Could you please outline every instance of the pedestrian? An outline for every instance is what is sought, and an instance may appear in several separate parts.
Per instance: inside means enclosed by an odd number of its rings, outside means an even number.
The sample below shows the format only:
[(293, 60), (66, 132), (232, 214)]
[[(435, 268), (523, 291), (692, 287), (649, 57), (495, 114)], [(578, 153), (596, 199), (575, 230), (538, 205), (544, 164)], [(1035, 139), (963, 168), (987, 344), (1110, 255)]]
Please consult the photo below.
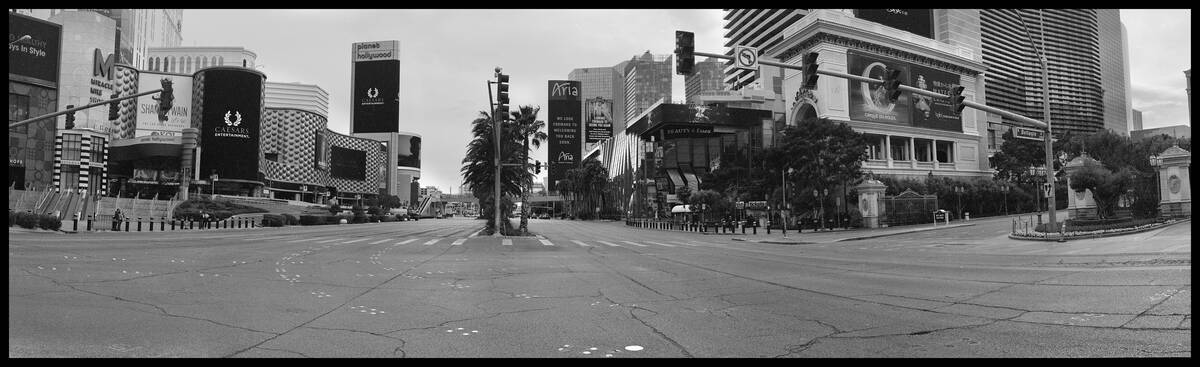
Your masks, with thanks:
[(209, 216), (209, 214), (203, 211), (201, 211), (202, 225), (204, 228), (208, 228)]
[(120, 210), (121, 209), (117, 208), (114, 213), (112, 221), (112, 230), (115, 231), (119, 231), (120, 225), (121, 220), (122, 222), (122, 217), (123, 215)]

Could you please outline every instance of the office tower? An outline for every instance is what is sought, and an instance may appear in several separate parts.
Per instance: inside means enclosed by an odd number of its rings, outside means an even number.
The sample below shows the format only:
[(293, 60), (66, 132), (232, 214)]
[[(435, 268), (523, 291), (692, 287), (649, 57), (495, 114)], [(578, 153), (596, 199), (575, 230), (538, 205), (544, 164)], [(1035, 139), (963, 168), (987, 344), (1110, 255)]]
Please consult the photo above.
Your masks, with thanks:
[(673, 55), (652, 55), (648, 50), (641, 55), (633, 57), (625, 67), (626, 105), (625, 121), (627, 121), (636, 117), (660, 100), (671, 102), (671, 89)]
[(1130, 131), (1141, 130), (1143, 129), (1143, 118), (1142, 111), (1136, 109), (1132, 109), (1132, 117), (1131, 122)]
[(1129, 114), (1127, 106), (1130, 102), (1128, 90), (1126, 61), (1125, 57), (1127, 47), (1123, 40), (1124, 29), (1120, 19), (1119, 9), (1096, 9), (1099, 27), (1101, 72), (1103, 93), (1104, 122), (1103, 127), (1116, 133), (1124, 135), (1128, 131)]
[[(747, 46), (759, 48), (760, 52), (777, 44), (784, 39), (780, 36), (783, 31), (809, 13), (809, 9), (726, 9), (724, 19), (726, 56), (732, 56), (736, 46)], [(756, 81), (758, 77), (755, 72), (734, 68), (731, 63), (726, 62), (724, 83), (736, 90)]]
[[(1042, 73), (1038, 50), (1045, 48), (1049, 67), (1049, 90), (1051, 102), (1051, 122), (1055, 137), (1068, 132), (1079, 133), (1091, 133), (1104, 128), (1104, 98), (1100, 38), (1100, 18), (1096, 9), (981, 9), (980, 14), (982, 29), (982, 47), (983, 61), (989, 68), (985, 76), (985, 104), (1044, 121)], [(1006, 124), (1020, 124), (1007, 118), (1002, 118)]]
[[(626, 100), (624, 73), (615, 67), (590, 67), (588, 68), (578, 68), (571, 71), (568, 75), (568, 80), (579, 81), (581, 86), (580, 91), (582, 102), (580, 116), (588, 116), (586, 110), (588, 106), (587, 101), (592, 101), (597, 98), (601, 98), (605, 100), (607, 106), (612, 106), (608, 116), (614, 117), (611, 122), (612, 130), (606, 135), (610, 137), (624, 129), (625, 104)], [(590, 150), (590, 144), (584, 144), (584, 151)], [(586, 126), (588, 121), (584, 120), (580, 122)]]
[(685, 93), (687, 103), (694, 103), (695, 96), (702, 92), (719, 91), (725, 90), (724, 77), (724, 64), (717, 59), (711, 57), (706, 60), (695, 64), (693, 74), (684, 77), (686, 86)]

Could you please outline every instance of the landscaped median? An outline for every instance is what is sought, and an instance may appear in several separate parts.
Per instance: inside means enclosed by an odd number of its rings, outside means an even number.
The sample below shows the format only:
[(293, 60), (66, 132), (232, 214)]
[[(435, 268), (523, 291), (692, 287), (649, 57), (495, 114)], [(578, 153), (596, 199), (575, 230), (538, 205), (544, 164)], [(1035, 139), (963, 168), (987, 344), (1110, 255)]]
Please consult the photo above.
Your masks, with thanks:
[(1184, 218), (1154, 218), (1138, 219), (1124, 218), (1084, 221), (1080, 220), (1067, 220), (1059, 232), (1047, 232), (1047, 223), (1039, 224), (1031, 230), (1017, 231), (1014, 224), (1014, 231), (1010, 233), (1009, 238), (1021, 240), (1048, 241), (1060, 241), (1098, 238), (1138, 233), (1161, 228), (1175, 224), (1190, 221), (1190, 217)]

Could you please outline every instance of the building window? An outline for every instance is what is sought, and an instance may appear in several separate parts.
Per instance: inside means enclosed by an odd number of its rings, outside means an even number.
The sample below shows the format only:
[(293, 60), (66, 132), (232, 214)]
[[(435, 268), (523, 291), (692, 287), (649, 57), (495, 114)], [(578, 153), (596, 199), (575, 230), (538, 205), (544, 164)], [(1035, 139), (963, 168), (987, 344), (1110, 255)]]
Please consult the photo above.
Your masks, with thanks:
[[(30, 100), (28, 95), (9, 93), (9, 100), (10, 105), (9, 112), (9, 124), (25, 120), (29, 118), (29, 110)], [(13, 132), (22, 134), (27, 133), (28, 124), (13, 129)]]
[(909, 153), (910, 138), (902, 137), (891, 137), (890, 143), (891, 149), (891, 158), (895, 161), (906, 161), (910, 160)]
[(936, 145), (936, 157), (939, 163), (951, 163), (955, 161), (953, 153), (954, 143), (947, 141), (938, 141)]
[(91, 162), (103, 164), (105, 162), (104, 151), (105, 139), (100, 137), (91, 137)]
[(997, 140), (996, 131), (992, 129), (988, 129), (988, 148), (989, 150), (993, 150), (997, 149)]
[(883, 142), (884, 136), (874, 135), (866, 135), (868, 159), (871, 160), (884, 160), (883, 152), (884, 148)]
[(932, 162), (932, 149), (933, 141), (929, 140), (921, 139), (914, 139), (915, 148), (916, 160), (920, 162)]
[(80, 160), (81, 150), (81, 134), (63, 134), (62, 160), (76, 161)]
[(89, 184), (88, 191), (89, 195), (100, 195), (105, 184), (103, 175), (103, 171), (101, 167), (89, 167)]
[(79, 171), (80, 167), (77, 165), (66, 164), (61, 166), (60, 187), (68, 190), (77, 188), (79, 183)]

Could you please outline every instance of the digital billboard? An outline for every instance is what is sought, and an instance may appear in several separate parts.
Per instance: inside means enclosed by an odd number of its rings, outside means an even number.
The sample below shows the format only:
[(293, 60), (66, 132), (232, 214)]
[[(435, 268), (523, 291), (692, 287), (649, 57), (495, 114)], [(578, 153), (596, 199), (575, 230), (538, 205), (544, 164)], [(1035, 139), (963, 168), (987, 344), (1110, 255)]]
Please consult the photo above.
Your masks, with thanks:
[(932, 9), (855, 9), (854, 14), (858, 18), (874, 22), (905, 31), (924, 37), (933, 39), (933, 13)]
[(399, 134), (399, 146), (395, 149), (398, 159), (398, 166), (416, 168), (420, 168), (421, 159), (420, 161), (421, 137), (417, 136), (403, 134)]
[[(918, 127), (951, 131), (962, 132), (961, 116), (955, 112), (949, 99), (937, 98), (916, 94), (912, 94), (913, 100), (912, 116), (911, 120), (914, 127)], [(949, 95), (951, 89), (960, 84), (960, 75), (917, 65), (910, 65), (909, 69), (911, 73), (912, 87), (945, 95)]]
[(154, 94), (143, 96), (137, 98), (135, 137), (163, 135), (168, 136), (178, 136), (182, 134), (182, 129), (190, 127), (191, 92), (193, 80), (192, 76), (148, 71), (141, 71), (138, 80), (138, 91), (150, 91), (162, 88), (162, 80), (166, 79), (170, 81), (175, 92), (171, 110), (163, 114), (159, 114), (159, 94)]
[(353, 69), (352, 133), (399, 132), (399, 82), (400, 60), (386, 60), (363, 61), (354, 62)]
[(582, 152), (580, 82), (568, 80), (549, 80), (548, 85), (548, 179), (552, 184), (566, 177), (566, 171), (579, 166)]
[[(210, 68), (197, 72), (197, 80), (203, 80), (200, 111), (201, 127), (201, 166), (197, 176), (206, 178), (215, 171), (221, 179), (258, 180), (260, 132), (263, 103), (264, 74), (240, 68)], [(176, 95), (184, 94), (176, 87)]]
[(588, 99), (585, 104), (585, 115), (587, 143), (595, 143), (612, 137), (613, 131), (613, 101), (602, 97), (595, 97), (597, 98)]
[[(896, 102), (889, 102), (885, 96), (886, 92), (882, 84), (874, 84), (857, 81), (847, 81), (849, 84), (850, 118), (854, 120), (911, 126), (911, 93), (901, 93)], [(885, 79), (887, 71), (893, 69), (901, 70), (900, 80), (903, 85), (910, 85), (908, 64), (893, 60), (848, 49), (848, 73), (875, 79)]]
[(366, 152), (364, 151), (350, 149), (337, 146), (330, 146), (330, 177), (358, 180), (360, 181), (365, 179), (366, 161)]
[[(46, 83), (57, 83), (59, 79), (59, 73), (61, 54), (61, 45), (62, 25), (16, 14), (9, 12), (9, 50), (8, 54), (9, 74), (29, 78)], [(25, 35), (31, 36), (26, 40), (18, 41)]]

